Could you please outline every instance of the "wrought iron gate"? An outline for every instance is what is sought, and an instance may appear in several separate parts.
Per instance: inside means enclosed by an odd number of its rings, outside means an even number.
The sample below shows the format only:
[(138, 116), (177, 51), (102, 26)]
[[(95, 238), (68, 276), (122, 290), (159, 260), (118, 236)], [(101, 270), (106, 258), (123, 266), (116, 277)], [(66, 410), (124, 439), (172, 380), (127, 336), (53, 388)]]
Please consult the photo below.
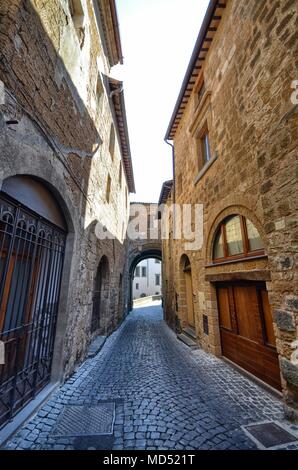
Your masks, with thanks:
[(0, 364), (0, 427), (5, 424), (50, 381), (58, 305), (66, 235), (65, 232), (5, 195), (1, 192), (0, 197), (0, 341), (4, 344), (5, 356), (4, 364)]

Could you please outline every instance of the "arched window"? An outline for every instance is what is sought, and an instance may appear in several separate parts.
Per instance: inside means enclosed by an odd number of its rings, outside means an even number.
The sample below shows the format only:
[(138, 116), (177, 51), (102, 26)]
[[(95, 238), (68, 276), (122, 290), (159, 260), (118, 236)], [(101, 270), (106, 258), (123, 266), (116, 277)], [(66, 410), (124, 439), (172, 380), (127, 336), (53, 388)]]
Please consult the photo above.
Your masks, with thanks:
[(224, 220), (220, 225), (216, 233), (213, 248), (213, 261), (218, 262), (246, 257), (264, 255), (264, 245), (257, 229), (250, 220), (240, 215), (231, 215)]

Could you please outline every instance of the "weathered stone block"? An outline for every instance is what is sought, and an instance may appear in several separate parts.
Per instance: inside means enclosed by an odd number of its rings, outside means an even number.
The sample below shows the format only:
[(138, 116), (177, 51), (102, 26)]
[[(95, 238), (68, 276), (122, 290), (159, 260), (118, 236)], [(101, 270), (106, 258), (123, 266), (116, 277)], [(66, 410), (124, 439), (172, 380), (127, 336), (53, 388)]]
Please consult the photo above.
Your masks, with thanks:
[(293, 315), (289, 312), (284, 310), (276, 309), (274, 311), (274, 319), (276, 324), (281, 330), (290, 331), (295, 331), (295, 323)]
[(281, 362), (281, 368), (283, 376), (288, 383), (298, 388), (298, 366), (295, 365), (291, 363), (288, 359), (282, 357)]
[(294, 310), (298, 311), (298, 297), (290, 295), (286, 297), (286, 305), (290, 308)]

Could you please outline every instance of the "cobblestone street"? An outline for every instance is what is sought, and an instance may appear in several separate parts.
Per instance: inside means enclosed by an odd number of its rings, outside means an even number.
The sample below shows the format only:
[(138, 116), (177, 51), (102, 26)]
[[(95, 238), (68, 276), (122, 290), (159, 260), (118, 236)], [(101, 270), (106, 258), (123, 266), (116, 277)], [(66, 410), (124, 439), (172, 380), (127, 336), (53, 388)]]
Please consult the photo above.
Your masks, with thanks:
[[(134, 310), (116, 332), (109, 337), (100, 353), (94, 359), (88, 359), (64, 385), (51, 398), (5, 447), (9, 449), (164, 449), (255, 449), (255, 445), (242, 430), (242, 425), (269, 420), (283, 421), (282, 402), (246, 378), (225, 362), (200, 350), (192, 351), (179, 341), (162, 319), (162, 308), (156, 304)], [(53, 428), (66, 405), (92, 404), (115, 401), (116, 409), (113, 435), (69, 438), (53, 436)], [(295, 443), (287, 448), (297, 447)]]

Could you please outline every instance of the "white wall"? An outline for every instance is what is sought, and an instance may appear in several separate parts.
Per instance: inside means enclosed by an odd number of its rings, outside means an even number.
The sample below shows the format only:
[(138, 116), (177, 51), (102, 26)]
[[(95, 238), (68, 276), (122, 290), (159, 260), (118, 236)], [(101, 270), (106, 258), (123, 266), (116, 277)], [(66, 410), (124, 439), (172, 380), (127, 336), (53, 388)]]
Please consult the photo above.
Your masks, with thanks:
[[(162, 281), (161, 276), (161, 263), (160, 261), (157, 263), (155, 259), (150, 258), (140, 262), (137, 266), (134, 274), (133, 287), (133, 299), (139, 298), (144, 294), (147, 296), (153, 296), (151, 295), (161, 294), (161, 285)], [(160, 274), (160, 285), (156, 285), (156, 274)], [(146, 277), (142, 277), (142, 267), (146, 267)], [(137, 271), (138, 267), (140, 271), (140, 276), (136, 277)], [(137, 290), (137, 283), (139, 287)]]

